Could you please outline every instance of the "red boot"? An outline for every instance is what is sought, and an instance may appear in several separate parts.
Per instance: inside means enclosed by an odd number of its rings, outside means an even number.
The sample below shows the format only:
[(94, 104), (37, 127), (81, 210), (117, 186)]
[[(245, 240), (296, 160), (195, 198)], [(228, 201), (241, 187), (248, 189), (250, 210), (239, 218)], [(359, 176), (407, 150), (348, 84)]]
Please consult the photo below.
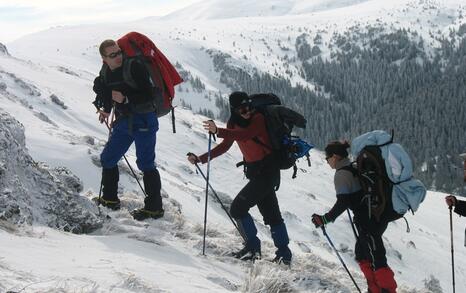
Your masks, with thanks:
[(392, 270), (388, 267), (378, 268), (374, 273), (375, 279), (377, 284), (380, 288), (381, 292), (386, 293), (396, 293), (397, 284), (394, 278), (394, 274)]
[(364, 260), (359, 262), (359, 264), (360, 268), (364, 275), (367, 281), (368, 289), (369, 293), (377, 293), (381, 292), (379, 287), (376, 283), (374, 272), (372, 269), (371, 262), (367, 260)]

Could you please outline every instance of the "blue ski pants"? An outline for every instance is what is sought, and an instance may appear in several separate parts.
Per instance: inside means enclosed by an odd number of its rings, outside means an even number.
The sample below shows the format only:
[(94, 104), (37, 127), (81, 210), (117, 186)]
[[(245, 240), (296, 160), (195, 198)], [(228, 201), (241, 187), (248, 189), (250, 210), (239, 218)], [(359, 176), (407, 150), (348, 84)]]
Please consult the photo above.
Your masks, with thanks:
[(138, 168), (143, 172), (156, 170), (155, 161), (155, 154), (156, 136), (159, 126), (158, 120), (154, 111), (149, 113), (136, 113), (131, 116), (133, 117), (120, 117), (113, 126), (112, 133), (100, 156), (101, 164), (104, 169), (109, 169), (117, 166), (118, 161), (123, 157), (133, 142), (135, 143), (137, 160), (136, 161)]

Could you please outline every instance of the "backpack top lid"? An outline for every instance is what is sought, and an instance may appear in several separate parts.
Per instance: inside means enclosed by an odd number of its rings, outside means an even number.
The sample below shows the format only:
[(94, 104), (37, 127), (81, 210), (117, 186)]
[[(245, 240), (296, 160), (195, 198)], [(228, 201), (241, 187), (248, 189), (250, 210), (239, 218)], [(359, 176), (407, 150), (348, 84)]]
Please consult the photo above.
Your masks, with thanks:
[(276, 123), (285, 125), (289, 130), (294, 126), (301, 128), (306, 128), (307, 121), (304, 116), (297, 112), (283, 105), (282, 104), (279, 97), (272, 93), (262, 93), (260, 94), (256, 94), (250, 95), (250, 103), (251, 107), (257, 110), (265, 115), (267, 120), (269, 117)]
[(294, 126), (301, 128), (305, 128), (307, 121), (302, 115), (281, 104), (280, 98), (274, 94), (270, 93), (263, 93), (257, 94), (250, 95), (250, 106), (265, 116), (267, 131), (268, 131), (273, 149), (278, 150), (282, 148), (284, 141), (284, 137), (290, 136)]
[(376, 130), (364, 134), (356, 138), (352, 141), (351, 150), (352, 155), (356, 158), (363, 149), (367, 146), (380, 146), (382, 158), (384, 161), (387, 174), (390, 180), (396, 184), (402, 181), (409, 180), (413, 175), (413, 167), (412, 162), (409, 156), (401, 145), (392, 142), (392, 136), (383, 130)]
[(357, 157), (364, 147), (371, 145), (381, 145), (389, 143), (392, 139), (391, 135), (386, 132), (387, 131), (379, 130), (373, 130), (375, 131), (368, 132), (354, 139), (351, 143), (351, 152), (353, 156), (353, 157)]
[(257, 94), (249, 95), (251, 107), (258, 109), (263, 108), (267, 106), (274, 105), (282, 105), (281, 101), (279, 97), (272, 93), (261, 93)]
[(356, 138), (352, 141), (351, 150), (352, 155), (356, 158), (366, 146), (380, 146), (381, 155), (384, 162), (388, 178), (394, 183), (393, 187), (392, 196), (393, 207), (398, 213), (403, 214), (409, 209), (416, 211), (421, 202), (425, 199), (426, 189), (422, 182), (413, 178), (413, 167), (412, 162), (409, 156), (402, 146), (396, 143), (392, 143), (392, 136), (386, 132), (381, 130), (371, 131)]
[(183, 80), (174, 67), (164, 55), (147, 36), (137, 32), (130, 32), (117, 40), (118, 45), (127, 57), (141, 56), (149, 57), (152, 63), (153, 68), (157, 68), (162, 77), (166, 90), (162, 87), (165, 98), (171, 100), (175, 94), (174, 86), (184, 81)]

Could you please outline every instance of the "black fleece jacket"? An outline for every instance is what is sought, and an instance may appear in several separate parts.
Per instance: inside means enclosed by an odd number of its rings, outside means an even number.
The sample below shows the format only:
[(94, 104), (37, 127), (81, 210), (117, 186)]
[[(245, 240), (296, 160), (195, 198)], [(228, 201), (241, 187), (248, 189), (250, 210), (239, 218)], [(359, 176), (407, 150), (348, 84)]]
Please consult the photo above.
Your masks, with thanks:
[[(103, 77), (100, 75), (95, 79), (93, 89), (96, 94), (96, 101), (93, 103), (99, 108), (103, 108), (104, 112), (110, 113), (112, 106), (112, 90), (119, 91), (128, 99), (128, 103), (116, 103), (116, 110), (117, 114), (124, 114), (130, 112), (130, 104), (139, 104), (150, 100), (153, 93), (154, 87), (151, 77), (144, 64), (138, 61), (134, 61), (128, 64), (124, 60), (123, 65), (113, 71), (107, 68), (106, 77), (106, 82), (104, 82)], [(137, 88), (133, 88), (124, 82), (123, 75), (124, 66), (131, 66), (130, 70), (132, 78), (137, 83)]]

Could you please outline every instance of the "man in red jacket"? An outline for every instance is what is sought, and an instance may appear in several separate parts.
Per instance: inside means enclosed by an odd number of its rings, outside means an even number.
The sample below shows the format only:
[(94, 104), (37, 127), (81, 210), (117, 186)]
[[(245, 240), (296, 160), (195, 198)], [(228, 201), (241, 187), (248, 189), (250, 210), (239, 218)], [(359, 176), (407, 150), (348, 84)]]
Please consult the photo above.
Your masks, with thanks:
[[(249, 209), (257, 205), (266, 225), (270, 225), (271, 233), (274, 243), (277, 248), (275, 262), (287, 264), (291, 263), (292, 254), (288, 246), (289, 240), (286, 227), (280, 211), (275, 191), (275, 187), (280, 183), (280, 169), (274, 159), (271, 149), (270, 139), (266, 129), (266, 123), (263, 115), (251, 108), (249, 96), (243, 92), (233, 92), (229, 97), (231, 116), (227, 124), (227, 128), (220, 128), (212, 121), (204, 121), (204, 128), (224, 140), (211, 150), (211, 159), (224, 154), (232, 145), (236, 141), (244, 157), (245, 169), (246, 176), (249, 180), (245, 187), (240, 191), (233, 201), (230, 208), (231, 215), (236, 221), (246, 241), (244, 248), (234, 254), (236, 258), (247, 260), (254, 260), (261, 258), (261, 245), (253, 219), (249, 213)], [(192, 155), (187, 158), (193, 164), (199, 162), (206, 163), (208, 154), (206, 153), (200, 156)]]

